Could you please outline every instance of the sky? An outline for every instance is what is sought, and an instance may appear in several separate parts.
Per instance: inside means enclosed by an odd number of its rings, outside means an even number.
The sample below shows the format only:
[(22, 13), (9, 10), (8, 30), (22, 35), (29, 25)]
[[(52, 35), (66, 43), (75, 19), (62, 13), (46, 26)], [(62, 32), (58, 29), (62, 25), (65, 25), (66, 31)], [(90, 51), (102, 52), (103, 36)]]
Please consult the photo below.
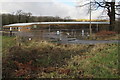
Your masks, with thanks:
[[(86, 0), (18, 0), (20, 1), (12, 0), (1, 0), (0, 7), (1, 5), (0, 10), (0, 12), (5, 13), (12, 13), (17, 11), (18, 10), (23, 10), (25, 12), (30, 12), (34, 15), (39, 16), (58, 16), (62, 18), (69, 17), (73, 19), (89, 19), (88, 8), (90, 6), (78, 7), (77, 8), (78, 4), (81, 5), (87, 2), (89, 2), (89, 0), (84, 1)], [(106, 14), (106, 13), (105, 9), (103, 14), (103, 9), (99, 9), (95, 11), (92, 11), (92, 19), (100, 19), (100, 18), (102, 19), (103, 17), (101, 16), (105, 16), (104, 18), (108, 18)]]

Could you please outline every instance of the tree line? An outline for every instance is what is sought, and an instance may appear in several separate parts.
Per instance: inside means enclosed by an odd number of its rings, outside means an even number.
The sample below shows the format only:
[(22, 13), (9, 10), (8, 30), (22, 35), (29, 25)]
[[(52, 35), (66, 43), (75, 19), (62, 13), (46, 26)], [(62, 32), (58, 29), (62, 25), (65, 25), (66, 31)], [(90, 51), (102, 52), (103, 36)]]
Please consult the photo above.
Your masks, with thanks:
[(31, 12), (25, 12), (21, 10), (19, 10), (16, 12), (6, 14), (2, 14), (2, 26), (5, 25), (17, 23), (22, 23), (35, 22), (49, 22), (62, 21), (66, 22), (67, 21), (75, 21), (72, 19), (69, 18), (71, 17), (65, 17), (64, 19), (59, 17), (59, 16), (54, 17), (52, 16), (33, 16)]
[[(73, 19), (72, 19), (68, 16), (64, 18), (60, 18), (59, 16), (54, 17), (52, 16), (33, 16), (31, 12), (25, 12), (21, 10), (18, 10), (18, 11), (11, 13), (6, 14), (2, 14), (2, 25), (5, 25), (17, 23), (21, 23), (36, 22), (54, 22), (61, 21), (65, 22), (70, 21), (76, 21), (85, 22), (83, 21), (87, 22), (91, 20), (88, 19), (77, 19), (79, 20), (75, 19), (77, 20)], [(91, 21), (100, 22), (105, 22), (109, 20), (98, 20), (95, 19)]]

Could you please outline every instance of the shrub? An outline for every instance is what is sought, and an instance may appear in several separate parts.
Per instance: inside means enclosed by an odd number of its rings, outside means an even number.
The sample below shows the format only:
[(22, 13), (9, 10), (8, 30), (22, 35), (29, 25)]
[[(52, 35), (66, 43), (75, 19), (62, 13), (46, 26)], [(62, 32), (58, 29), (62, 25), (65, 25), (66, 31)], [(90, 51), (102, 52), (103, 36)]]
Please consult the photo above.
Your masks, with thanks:
[[(7, 55), (3, 57), (3, 77), (24, 77), (28, 75), (32, 76), (32, 74), (35, 74), (35, 76), (38, 71), (39, 73), (39, 68), (43, 67), (41, 68), (54, 67), (61, 67), (67, 63), (65, 62), (71, 58), (71, 56), (78, 55), (76, 54), (81, 53), (85, 50), (83, 49), (87, 46), (80, 45), (82, 46), (74, 45), (70, 45), (62, 44), (64, 45), (58, 44), (54, 44), (46, 42), (31, 42), (30, 44), (19, 46), (13, 46), (9, 48), (8, 49), (6, 55), (7, 53)], [(38, 70), (30, 70), (32, 69), (34, 68), (38, 69)], [(65, 71), (63, 70), (62, 70), (63, 72)], [(47, 72), (46, 70), (45, 72)], [(28, 64), (29, 63), (31, 64)]]
[(110, 31), (101, 31), (95, 34), (98, 36), (106, 36), (118, 34), (116, 32)]

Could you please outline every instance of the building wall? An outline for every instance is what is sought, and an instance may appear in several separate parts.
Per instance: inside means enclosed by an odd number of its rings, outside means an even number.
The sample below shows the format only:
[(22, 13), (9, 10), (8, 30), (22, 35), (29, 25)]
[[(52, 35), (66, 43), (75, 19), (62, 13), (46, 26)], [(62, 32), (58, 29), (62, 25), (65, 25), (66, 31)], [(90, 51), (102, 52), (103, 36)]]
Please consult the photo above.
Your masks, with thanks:
[(30, 31), (31, 30), (31, 26), (25, 26), (21, 27), (18, 27), (18, 31)]
[(29, 26), (13, 26), (9, 27), (11, 26), (7, 27), (5, 25), (3, 28), (4, 31), (11, 31), (9, 30), (14, 31), (30, 31), (32, 26), (31, 25)]
[[(37, 30), (42, 30), (49, 29), (49, 27), (52, 29), (79, 29), (83, 30), (81, 29), (88, 30), (89, 30), (89, 24), (83, 24), (79, 25), (75, 24), (77, 25), (36, 25), (22, 26), (13, 26), (15, 27), (11, 26), (13, 32), (14, 31), (24, 31)], [(92, 28), (93, 32), (104, 30), (109, 30), (108, 27), (110, 26), (107, 24), (101, 24), (99, 25), (95, 24), (91, 26), (93, 27)], [(10, 27), (4, 27), (4, 29), (2, 30), (6, 31), (10, 31)]]

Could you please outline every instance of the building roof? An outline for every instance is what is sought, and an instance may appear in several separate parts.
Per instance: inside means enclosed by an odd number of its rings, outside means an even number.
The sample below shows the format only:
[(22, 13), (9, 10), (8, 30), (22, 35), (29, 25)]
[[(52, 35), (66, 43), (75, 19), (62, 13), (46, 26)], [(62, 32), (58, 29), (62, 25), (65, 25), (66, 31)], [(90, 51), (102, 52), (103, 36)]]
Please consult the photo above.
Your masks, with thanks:
[[(39, 24), (37, 25), (42, 24), (46, 25), (59, 24), (90, 24), (90, 22), (34, 22), (32, 23), (18, 23), (6, 25), (4, 26), (6, 27), (19, 26), (24, 26), (35, 25)], [(91, 22), (91, 24), (109, 24), (109, 22)]]
[[(39, 22), (41, 23), (37, 23), (40, 24), (90, 24), (90, 22)], [(91, 22), (91, 24), (109, 24), (109, 22)]]
[(9, 27), (14, 26), (24, 26), (33, 25), (35, 23), (15, 23), (16, 24), (3, 25), (6, 26), (11, 26)]

